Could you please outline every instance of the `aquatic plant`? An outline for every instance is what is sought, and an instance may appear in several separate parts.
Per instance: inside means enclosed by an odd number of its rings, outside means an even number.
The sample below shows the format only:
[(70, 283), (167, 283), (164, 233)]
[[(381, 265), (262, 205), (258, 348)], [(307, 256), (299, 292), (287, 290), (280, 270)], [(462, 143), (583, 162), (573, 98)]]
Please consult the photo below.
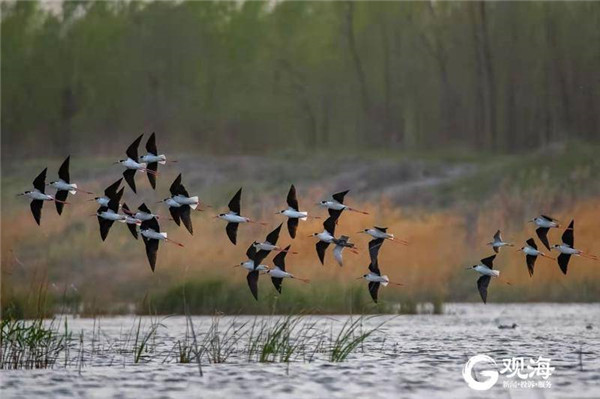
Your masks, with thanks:
[(341, 362), (346, 360), (350, 354), (363, 344), (366, 339), (380, 328), (385, 322), (383, 322), (374, 328), (366, 330), (363, 329), (363, 323), (365, 319), (365, 315), (354, 319), (351, 316), (348, 320), (347, 319), (335, 338), (331, 340), (330, 354), (329, 358), (331, 362)]

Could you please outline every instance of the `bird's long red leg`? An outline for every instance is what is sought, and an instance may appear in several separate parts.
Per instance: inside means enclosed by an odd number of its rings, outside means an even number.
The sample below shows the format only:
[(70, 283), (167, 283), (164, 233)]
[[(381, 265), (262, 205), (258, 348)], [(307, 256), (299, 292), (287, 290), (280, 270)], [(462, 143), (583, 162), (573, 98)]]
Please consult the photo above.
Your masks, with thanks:
[(369, 213), (367, 212), (348, 207), (347, 209), (350, 211), (356, 212), (359, 213), (366, 215), (369, 215)]
[(310, 280), (308, 279), (296, 277), (294, 276), (293, 278), (300, 281), (304, 283), (310, 283)]
[(591, 254), (587, 254), (583, 252), (581, 252), (580, 255), (581, 256), (585, 258), (590, 259), (596, 261), (597, 261), (600, 259), (596, 256)]
[(69, 205), (71, 205), (71, 203), (66, 201), (56, 200), (58, 199), (53, 199), (53, 201), (64, 204)]
[(177, 245), (181, 247), (184, 247), (184, 245), (178, 242), (172, 240), (168, 238), (166, 238), (166, 241), (173, 244)]
[(551, 257), (541, 253), (539, 255), (545, 258), (547, 258), (551, 260), (556, 260), (556, 258)]
[(75, 191), (80, 192), (84, 192), (82, 193), (93, 195), (94, 193), (92, 192), (88, 192), (90, 191), (83, 190), (79, 188), (76, 188)]

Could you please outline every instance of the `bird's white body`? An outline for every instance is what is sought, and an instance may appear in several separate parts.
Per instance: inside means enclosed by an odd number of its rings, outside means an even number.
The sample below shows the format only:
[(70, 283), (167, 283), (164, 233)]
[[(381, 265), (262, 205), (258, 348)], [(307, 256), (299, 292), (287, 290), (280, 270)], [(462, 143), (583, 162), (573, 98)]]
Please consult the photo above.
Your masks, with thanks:
[(553, 228), (558, 227), (558, 225), (555, 221), (551, 221), (541, 217), (537, 217), (533, 219), (533, 221), (538, 227), (547, 228)]
[(381, 231), (380, 230), (371, 228), (372, 229), (366, 229), (364, 232), (369, 235), (377, 239), (381, 238), (386, 239), (394, 239), (394, 235), (392, 234)]
[(68, 192), (73, 195), (76, 194), (77, 186), (77, 184), (73, 183), (72, 184), (68, 183), (67, 183), (61, 179), (57, 180), (59, 181), (51, 182), (49, 185), (58, 190), (66, 191), (70, 191)]
[(108, 206), (108, 204), (110, 201), (110, 199), (104, 196), (103, 196), (95, 199), (98, 204), (102, 206)]
[(168, 198), (164, 200), (165, 204), (169, 207), (173, 207), (177, 208), (181, 206), (182, 204), (176, 201), (172, 198)]
[(489, 268), (489, 267), (480, 264), (473, 268), (474, 270), (483, 275), (484, 275), (492, 277), (498, 277), (500, 273), (498, 270), (494, 270)]
[(320, 201), (319, 205), (326, 208), (334, 210), (342, 210), (347, 209), (347, 206), (338, 202), (339, 201)]
[(263, 271), (267, 271), (269, 270), (268, 266), (262, 264), (257, 266), (255, 270), (254, 265), (254, 261), (250, 260), (248, 260), (244, 262), (243, 261), (242, 266), (243, 268), (249, 271), (255, 271), (253, 270)]
[(289, 218), (299, 219), (302, 220), (306, 220), (308, 216), (308, 212), (302, 211), (297, 211), (291, 208), (289, 208), (280, 213)]
[(282, 270), (278, 267), (277, 266), (272, 269), (268, 270), (267, 272), (271, 277), (278, 278), (294, 278), (294, 276), (290, 273), (286, 272)]
[(376, 282), (380, 283), (384, 286), (387, 286), (389, 282), (389, 279), (387, 275), (378, 275), (374, 273), (370, 272), (364, 276), (364, 279), (370, 282)]
[(147, 169), (146, 168), (146, 163), (139, 163), (134, 160), (130, 158), (128, 158), (125, 160), (119, 162), (128, 169), (141, 170)]
[(54, 200), (54, 197), (52, 195), (41, 193), (38, 189), (34, 189), (34, 190), (28, 192), (23, 195), (25, 195), (29, 198), (33, 200), (37, 200), (50, 201)]
[(152, 163), (156, 162), (163, 165), (167, 163), (166, 157), (164, 154), (156, 155), (148, 153), (148, 154), (140, 156), (140, 160), (143, 162), (148, 163)]
[(151, 219), (156, 217), (158, 215), (156, 215), (149, 213), (138, 211), (133, 216), (134, 218), (139, 220), (142, 221), (146, 221), (151, 220)]
[(179, 204), (184, 205), (189, 205), (192, 209), (196, 209), (199, 203), (199, 200), (197, 196), (189, 197), (187, 197), (179, 194), (174, 196), (173, 195), (172, 199)]
[(134, 217), (128, 216), (130, 215), (125, 215), (125, 222), (128, 224), (132, 224), (137, 225), (141, 224), (141, 220), (138, 219)]
[(510, 244), (505, 242), (499, 241), (495, 241), (488, 244), (495, 248), (500, 248), (506, 246), (513, 246)]
[(107, 220), (118, 221), (123, 223), (127, 221), (126, 220), (127, 216), (122, 214), (116, 213), (110, 209), (98, 213), (98, 215), (102, 218)]
[(537, 256), (544, 253), (531, 247), (527, 245), (528, 246), (523, 247), (522, 250), (526, 255), (535, 256)]
[(146, 237), (150, 239), (162, 240), (166, 240), (167, 238), (167, 233), (165, 232), (157, 232), (150, 228), (148, 229), (141, 230), (141, 234)]
[(334, 239), (334, 238), (328, 231), (324, 230), (323, 232), (316, 234), (316, 237), (321, 241), (328, 243), (332, 243)]
[(258, 250), (272, 251), (278, 249), (279, 249), (279, 247), (275, 245), (268, 243), (269, 242), (258, 243), (254, 242), (256, 243), (251, 244)]
[(237, 213), (228, 212), (230, 213), (223, 214), (218, 216), (218, 217), (231, 223), (245, 223), (249, 222), (249, 219), (236, 214)]
[(580, 250), (573, 248), (566, 244), (562, 243), (561, 245), (556, 245), (552, 248), (557, 250), (563, 254), (572, 255), (578, 255), (582, 252)]

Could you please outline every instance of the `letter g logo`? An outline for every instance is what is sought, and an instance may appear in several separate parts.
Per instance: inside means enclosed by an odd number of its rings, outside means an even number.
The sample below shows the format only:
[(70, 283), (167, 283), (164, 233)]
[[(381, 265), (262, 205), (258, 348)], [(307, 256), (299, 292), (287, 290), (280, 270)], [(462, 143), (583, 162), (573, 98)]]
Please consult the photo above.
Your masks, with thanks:
[(496, 362), (490, 357), (486, 355), (477, 355), (470, 358), (463, 368), (462, 374), (464, 379), (470, 388), (478, 391), (489, 390), (497, 381), (499, 377), (499, 373), (495, 370), (486, 370), (479, 373), (483, 376), (488, 377), (486, 380), (481, 382), (474, 379), (472, 369), (478, 363), (486, 362), (496, 366)]

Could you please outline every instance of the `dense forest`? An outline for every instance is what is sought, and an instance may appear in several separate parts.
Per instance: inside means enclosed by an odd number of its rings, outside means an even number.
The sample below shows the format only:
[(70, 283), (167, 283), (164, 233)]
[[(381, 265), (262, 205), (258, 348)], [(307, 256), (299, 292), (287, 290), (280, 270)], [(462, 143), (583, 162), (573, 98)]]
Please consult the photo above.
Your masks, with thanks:
[(19, 1), (2, 3), (2, 92), (2, 155), (61, 155), (66, 152), (103, 153), (120, 148), (139, 132), (157, 131), (169, 137), (171, 150), (237, 153), (287, 149), (301, 151), (334, 148), (394, 148), (406, 150), (425, 150), (457, 147), (495, 152), (511, 152), (568, 140), (598, 141), (600, 129), (600, 2), (184, 2), (82, 2), (45, 3)]

